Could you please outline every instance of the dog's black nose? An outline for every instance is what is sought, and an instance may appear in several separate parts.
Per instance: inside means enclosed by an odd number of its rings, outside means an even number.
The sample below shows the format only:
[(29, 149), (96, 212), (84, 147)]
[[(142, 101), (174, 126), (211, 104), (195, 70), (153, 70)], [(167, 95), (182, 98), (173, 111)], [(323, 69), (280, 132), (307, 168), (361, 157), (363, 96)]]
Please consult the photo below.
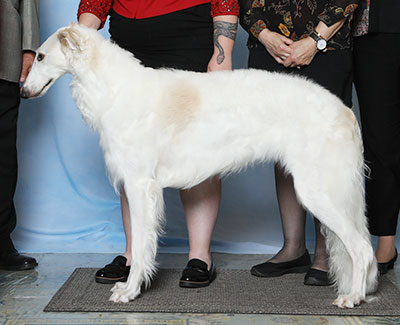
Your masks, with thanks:
[(29, 95), (28, 90), (27, 92), (25, 88), (22, 88), (21, 91), (20, 95), (21, 97), (27, 99), (25, 98), (29, 98)]

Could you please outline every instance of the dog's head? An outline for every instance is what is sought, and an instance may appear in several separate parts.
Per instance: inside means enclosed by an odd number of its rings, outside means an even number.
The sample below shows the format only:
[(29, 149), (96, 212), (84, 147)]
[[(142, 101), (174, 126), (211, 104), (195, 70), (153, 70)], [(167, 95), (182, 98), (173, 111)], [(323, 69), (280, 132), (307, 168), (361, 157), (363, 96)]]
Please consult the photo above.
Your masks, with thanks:
[(22, 98), (38, 97), (43, 96), (54, 83), (60, 77), (66, 73), (72, 72), (73, 64), (83, 59), (87, 56), (88, 38), (88, 34), (96, 32), (84, 27), (76, 24), (72, 24), (67, 27), (61, 28), (49, 37), (39, 48), (36, 52), (35, 60), (22, 89), (21, 94)]

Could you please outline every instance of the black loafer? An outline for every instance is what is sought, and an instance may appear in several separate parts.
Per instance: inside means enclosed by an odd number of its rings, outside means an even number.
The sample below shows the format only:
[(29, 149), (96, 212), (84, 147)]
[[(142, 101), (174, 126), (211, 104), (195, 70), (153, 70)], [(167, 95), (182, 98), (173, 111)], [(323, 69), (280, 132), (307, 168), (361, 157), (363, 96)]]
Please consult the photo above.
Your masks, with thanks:
[(262, 277), (277, 277), (285, 274), (292, 273), (304, 273), (309, 269), (311, 264), (311, 260), (307, 249), (304, 254), (298, 258), (290, 261), (278, 263), (267, 262), (253, 266), (251, 269), (251, 274), (255, 276)]
[(390, 261), (383, 263), (378, 263), (378, 267), (379, 275), (381, 275), (386, 274), (389, 270), (394, 268), (394, 264), (397, 259), (398, 255), (397, 248), (395, 254), (395, 255)]
[(4, 270), (15, 271), (29, 270), (34, 268), (34, 267), (38, 265), (37, 261), (33, 258), (19, 254), (17, 250), (13, 249), (0, 253), (0, 269)]
[(216, 277), (216, 269), (212, 263), (210, 270), (207, 270), (207, 264), (199, 259), (192, 259), (188, 261), (187, 265), (183, 271), (179, 283), (179, 287), (190, 288), (196, 288), (205, 287), (209, 285)]
[(306, 274), (304, 279), (304, 283), (305, 285), (318, 286), (329, 286), (333, 284), (333, 282), (329, 279), (328, 274), (329, 273), (324, 271), (311, 268), (310, 268)]
[(95, 280), (97, 283), (108, 284), (112, 284), (118, 282), (126, 282), (129, 275), (130, 270), (130, 266), (126, 266), (127, 259), (123, 256), (117, 256), (112, 262), (112, 263), (107, 265), (103, 268), (97, 271), (95, 275)]

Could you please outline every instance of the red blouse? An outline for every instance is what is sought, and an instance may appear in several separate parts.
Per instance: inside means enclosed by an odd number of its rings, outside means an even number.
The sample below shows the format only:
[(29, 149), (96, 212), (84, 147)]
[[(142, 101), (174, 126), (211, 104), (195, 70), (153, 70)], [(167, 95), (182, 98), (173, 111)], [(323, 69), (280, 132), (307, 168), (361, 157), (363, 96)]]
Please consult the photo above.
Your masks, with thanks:
[(91, 13), (97, 16), (101, 20), (101, 24), (100, 28), (102, 28), (107, 18), (107, 16), (111, 8), (120, 15), (129, 18), (133, 18), (142, 19), (161, 15), (198, 5), (211, 2), (211, 16), (213, 17), (223, 15), (239, 15), (239, 11), (238, 0), (81, 0), (79, 6), (78, 13), (78, 17), (83, 13)]

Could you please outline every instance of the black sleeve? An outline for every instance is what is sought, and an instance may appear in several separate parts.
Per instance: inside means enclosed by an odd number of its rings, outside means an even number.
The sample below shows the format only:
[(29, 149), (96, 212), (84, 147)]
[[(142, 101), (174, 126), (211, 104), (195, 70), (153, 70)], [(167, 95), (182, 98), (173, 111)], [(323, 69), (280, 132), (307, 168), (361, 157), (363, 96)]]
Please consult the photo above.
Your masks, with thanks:
[(265, 18), (265, 0), (239, 0), (240, 14), (240, 23), (243, 28), (250, 34), (257, 38), (260, 32), (265, 29), (269, 27), (269, 23)]

